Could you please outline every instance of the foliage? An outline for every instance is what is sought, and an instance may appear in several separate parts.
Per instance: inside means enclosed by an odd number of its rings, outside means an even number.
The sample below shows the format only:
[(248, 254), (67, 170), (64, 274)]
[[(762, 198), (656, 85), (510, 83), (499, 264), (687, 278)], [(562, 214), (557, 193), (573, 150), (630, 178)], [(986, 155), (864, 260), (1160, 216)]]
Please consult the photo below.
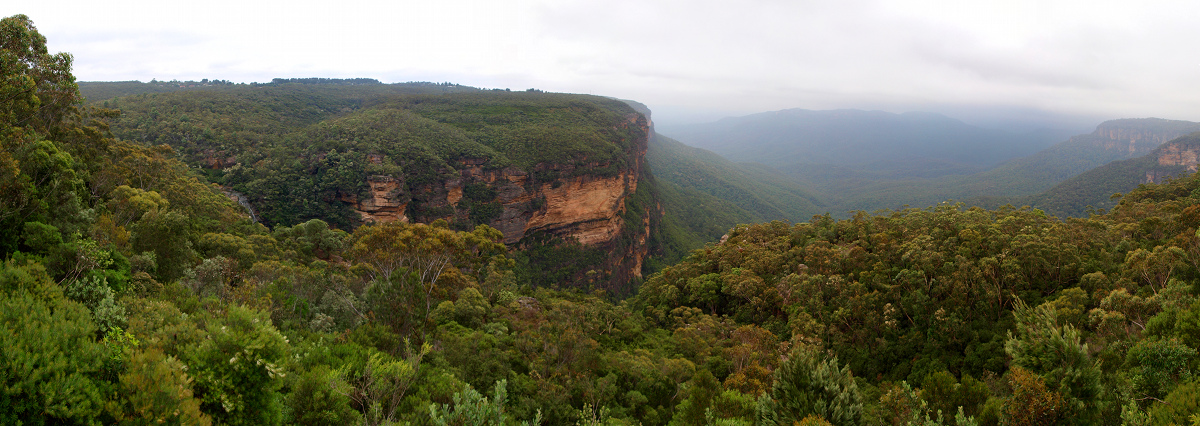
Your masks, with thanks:
[[(369, 302), (378, 318), (398, 329), (422, 329), (428, 323), (437, 299), (444, 299), (472, 281), (477, 282), (483, 278), (489, 263), (505, 263), (504, 248), (499, 231), (481, 224), (472, 233), (453, 231), (442, 226), (393, 222), (377, 226), (361, 227), (355, 232), (350, 254), (365, 266), (365, 272), (372, 282)], [(425, 308), (415, 315), (412, 308), (423, 304)], [(401, 316), (408, 310), (408, 317)]]
[(837, 358), (823, 358), (818, 349), (800, 346), (788, 355), (788, 359), (780, 364), (769, 396), (765, 392), (759, 401), (759, 424), (786, 424), (803, 420), (810, 416), (817, 416), (835, 425), (861, 425), (863, 405), (861, 395), (847, 366), (839, 368)]
[(1142, 398), (1147, 397), (1161, 399), (1166, 397), (1166, 390), (1172, 388), (1182, 382), (1188, 381), (1193, 377), (1190, 362), (1196, 358), (1197, 350), (1187, 346), (1174, 339), (1165, 340), (1152, 337), (1139, 342), (1127, 352), (1126, 363), (1131, 366), (1132, 380), (1135, 394)]
[[(1062, 398), (1062, 406), (1054, 408), (1064, 410), (1062, 415), (1074, 423), (1090, 424), (1098, 414), (1100, 397), (1100, 371), (1091, 361), (1086, 344), (1081, 344), (1080, 332), (1070, 325), (1058, 326), (1056, 312), (1049, 303), (1032, 308), (1018, 300), (1013, 313), (1016, 318), (1015, 334), (1011, 332), (1004, 348), (1012, 358), (1012, 365), (1019, 367), (1031, 374), (1040, 375), (1038, 384), (1043, 378), (1045, 388)], [(1031, 384), (1034, 393), (1040, 392), (1037, 384)], [(1023, 386), (1030, 382), (1020, 381)]]
[(278, 424), (281, 420), (281, 396), (278, 391), (284, 373), (282, 364), (288, 352), (288, 343), (285, 337), (276, 330), (266, 315), (244, 307), (230, 306), (223, 315), (207, 318), (204, 331), (205, 338), (186, 349), (184, 360), (194, 376), (197, 396), (203, 401), (201, 407), (220, 424)]
[(362, 422), (362, 415), (351, 406), (351, 401), (348, 395), (347, 384), (334, 372), (330, 371), (328, 366), (320, 365), (312, 370), (303, 374), (288, 395), (285, 423), (292, 424), (319, 425), (339, 425), (358, 424)]
[[(469, 386), (461, 392), (454, 394), (453, 404), (433, 405), (429, 406), (430, 416), (434, 425), (442, 425), (446, 426), (457, 425), (505, 425), (507, 417), (505, 410), (507, 395), (507, 382), (502, 380), (495, 383), (490, 399), (483, 396)], [(540, 419), (534, 419), (535, 425), (540, 423)]]
[(210, 425), (211, 419), (200, 411), (200, 401), (194, 398), (191, 388), (192, 380), (186, 373), (187, 367), (175, 357), (165, 355), (161, 350), (152, 348), (144, 351), (136, 351), (129, 360), (127, 372), (121, 374), (117, 400), (109, 402), (107, 409), (111, 416), (121, 425)]
[(1020, 367), (1013, 367), (1009, 379), (1013, 392), (1005, 411), (1007, 423), (1015, 425), (1052, 425), (1068, 419), (1067, 414), (1071, 408), (1061, 393), (1048, 387), (1043, 378)]
[(75, 302), (60, 299), (48, 300), (37, 298), (25, 290), (0, 293), (0, 347), (4, 348), (0, 360), (0, 421), (9, 424), (95, 423), (102, 413), (107, 387), (98, 375), (106, 353), (104, 346), (95, 341), (96, 329), (86, 308)]
[(1150, 410), (1151, 424), (1194, 424), (1196, 415), (1200, 410), (1200, 383), (1192, 381), (1179, 386), (1166, 397), (1162, 404), (1157, 404)]
[(386, 354), (373, 351), (368, 353), (366, 358), (361, 365), (346, 364), (338, 371), (339, 379), (345, 383), (339, 391), (343, 392), (358, 406), (364, 411), (364, 423), (370, 425), (390, 424), (397, 420), (397, 412), (405, 395), (416, 378), (421, 360), (430, 350), (430, 346), (426, 343), (416, 352), (403, 359), (394, 359)]

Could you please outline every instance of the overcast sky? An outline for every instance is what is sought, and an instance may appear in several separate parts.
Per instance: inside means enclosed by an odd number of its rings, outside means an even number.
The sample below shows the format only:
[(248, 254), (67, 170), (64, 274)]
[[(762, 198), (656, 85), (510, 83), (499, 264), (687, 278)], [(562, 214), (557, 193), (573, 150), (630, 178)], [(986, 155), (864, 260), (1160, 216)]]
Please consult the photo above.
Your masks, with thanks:
[(5, 16), (26, 13), (46, 37), (51, 51), (73, 53), (79, 81), (225, 79), (239, 82), (266, 81), (276, 77), (371, 77), (385, 82), (446, 81), (484, 88), (541, 89), (549, 91), (587, 93), (638, 100), (652, 107), (657, 122), (698, 120), (789, 108), (823, 109), (844, 108), (940, 111), (959, 118), (991, 114), (1014, 116), (1044, 113), (1100, 118), (1155, 117), (1200, 121), (1200, 1), (1009, 0), (999, 1), (876, 1), (546, 0), (306, 1), (275, 2), (214, 0), (187, 2), (124, 0), (118, 2), (40, 0), (0, 5)]

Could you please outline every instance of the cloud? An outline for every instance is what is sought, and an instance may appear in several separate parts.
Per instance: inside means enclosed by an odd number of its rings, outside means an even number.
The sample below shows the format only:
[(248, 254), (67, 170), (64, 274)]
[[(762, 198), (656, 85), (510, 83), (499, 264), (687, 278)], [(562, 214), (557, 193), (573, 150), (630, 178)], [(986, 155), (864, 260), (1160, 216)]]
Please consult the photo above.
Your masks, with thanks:
[(50, 41), (51, 49), (75, 54), (77, 75), (81, 80), (218, 79), (265, 81), (277, 76), (372, 77), (387, 81), (434, 80), (481, 86), (592, 93), (639, 100), (657, 109), (737, 114), (796, 107), (813, 109), (883, 107), (896, 112), (962, 104), (1071, 114), (1199, 119), (1200, 100), (1190, 94), (1200, 83), (1200, 61), (1190, 43), (1200, 38), (1200, 28), (1189, 21), (1200, 11), (1200, 5), (1182, 1), (1147, 2), (1051, 0), (978, 1), (950, 3), (936, 0), (846, 1), (590, 0), (441, 1), (249, 2), (222, 0), (191, 4), (166, 4), (141, 0), (119, 3), (50, 1), (27, 5), (27, 12)]

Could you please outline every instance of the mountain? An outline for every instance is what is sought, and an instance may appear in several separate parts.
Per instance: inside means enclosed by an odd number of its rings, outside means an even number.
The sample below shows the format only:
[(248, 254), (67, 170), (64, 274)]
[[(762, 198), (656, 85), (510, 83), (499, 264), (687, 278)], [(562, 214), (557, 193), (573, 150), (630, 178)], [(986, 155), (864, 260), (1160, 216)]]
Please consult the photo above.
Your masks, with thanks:
[(896, 114), (880, 111), (844, 110), (817, 111), (798, 109), (789, 109), (721, 120), (716, 122), (673, 129), (671, 135), (691, 145), (711, 150), (737, 162), (755, 162), (773, 166), (821, 164), (836, 165), (863, 165), (882, 162), (911, 162), (916, 159), (926, 159), (921, 166), (906, 169), (929, 173), (930, 160), (952, 170), (962, 166), (985, 166), (997, 164), (1005, 159), (1033, 153), (1053, 142), (1042, 133), (1018, 134), (980, 128), (934, 113), (915, 112)]
[[(51, 55), (27, 16), (0, 19), (0, 260), (1, 424), (256, 424), (464, 424), (486, 418), (493, 424), (636, 424), (650, 426), (716, 424), (942, 424), (946, 413), (957, 412), (955, 424), (1194, 424), (1200, 384), (1192, 375), (1199, 347), (1200, 179), (1195, 173), (1135, 187), (1109, 212), (1066, 222), (1031, 208), (980, 209), (944, 204), (836, 219), (824, 214), (794, 225), (780, 221), (732, 227), (719, 241), (646, 278), (632, 298), (616, 301), (597, 292), (545, 288), (540, 282), (574, 283), (580, 266), (586, 284), (603, 285), (606, 258), (638, 259), (622, 249), (654, 246), (659, 217), (694, 203), (719, 203), (730, 217), (788, 214), (820, 201), (769, 171), (656, 137), (648, 110), (596, 96), (486, 92), (384, 93), (408, 88), (360, 81), (302, 81), (120, 97), (127, 115), (81, 103), (67, 54)], [(596, 194), (587, 184), (617, 195), (620, 242), (546, 242), (563, 230), (543, 229), (506, 247), (506, 233), (477, 223), (502, 224), (506, 212), (548, 213), (554, 200), (514, 201), (526, 194)], [(1192, 134), (1125, 161), (1149, 183), (1198, 168), (1200, 134)], [(207, 179), (250, 193), (281, 222), (304, 212), (361, 225), (348, 233), (317, 220), (267, 229)], [(570, 226), (564, 232), (607, 227), (611, 219)], [(661, 182), (651, 173), (651, 160), (667, 165)], [(144, 138), (136, 142), (115, 137), (109, 130)]]
[[(646, 117), (619, 101), (595, 96), (528, 92), (487, 91), (450, 85), (313, 83), (278, 80), (267, 85), (220, 85), (91, 101), (123, 110), (112, 126), (113, 134), (123, 139), (173, 147), (182, 158), (252, 206), (266, 224), (288, 226), (316, 218), (346, 230), (368, 222), (432, 222), (443, 220), (453, 229), (468, 230), (485, 223), (501, 231), (508, 246), (522, 249), (524, 269), (535, 284), (597, 286), (622, 294), (639, 275), (649, 253), (651, 224), (659, 220), (648, 171), (644, 164), (650, 129)], [(104, 85), (84, 85), (98, 91)]]
[[(719, 239), (734, 225), (781, 220), (800, 222), (827, 211), (822, 199), (790, 178), (769, 167), (748, 163), (735, 163), (711, 151), (689, 146), (658, 133), (651, 120), (651, 134), (646, 159), (653, 173), (654, 190), (663, 213), (661, 227), (655, 231), (661, 233), (659, 251), (663, 255), (654, 261), (656, 265), (666, 265), (680, 260), (691, 251)], [(636, 101), (621, 100), (648, 118), (653, 115), (647, 106)]]
[(818, 111), (790, 109), (722, 120), (712, 123), (672, 128), (670, 134), (688, 145), (711, 150), (733, 161), (758, 163), (774, 169), (823, 200), (824, 210), (840, 216), (850, 211), (889, 208), (936, 203), (951, 198), (975, 197), (986, 193), (957, 191), (969, 176), (984, 172), (1005, 160), (1036, 152), (1064, 135), (1050, 130), (1016, 133), (980, 128), (938, 114), (917, 112), (895, 114), (879, 111), (844, 110)]
[(734, 163), (706, 150), (689, 147), (654, 132), (650, 109), (640, 103), (591, 96), (529, 92), (486, 91), (456, 85), (413, 83), (388, 85), (370, 81), (278, 80), (267, 84), (233, 85), (219, 82), (85, 83), (81, 86), (92, 104), (122, 109), (122, 116), (111, 124), (115, 136), (148, 144), (171, 146), (188, 162), (248, 206), (266, 224), (278, 227), (317, 218), (345, 230), (370, 222), (446, 220), (453, 229), (467, 230), (478, 224), (488, 224), (504, 233), (504, 242), (524, 253), (529, 279), (538, 284), (598, 285), (623, 292), (644, 270), (651, 271), (717, 239), (736, 224), (777, 220), (802, 221), (826, 211), (824, 200), (782, 174), (765, 166)]
[(849, 170), (838, 173), (826, 171), (817, 166), (799, 167), (783, 170), (809, 186), (842, 196), (844, 210), (872, 210), (880, 208), (896, 208), (903, 205), (928, 205), (949, 200), (960, 200), (968, 204), (993, 208), (1008, 204), (1023, 205), (1031, 202), (1031, 197), (1086, 171), (1111, 162), (1143, 155), (1169, 140), (1200, 129), (1200, 123), (1152, 118), (1111, 120), (1099, 124), (1092, 133), (1077, 135), (1030, 156), (1015, 158), (985, 171), (938, 176), (886, 175), (887, 168), (881, 163), (879, 170), (866, 177), (861, 176), (869, 172)]
[(1027, 149), (1024, 156), (1012, 156), (1021, 147), (1031, 148), (1066, 135), (1049, 130), (1020, 134), (976, 128), (938, 115), (920, 113), (895, 114), (849, 110), (827, 111), (787, 110), (724, 120), (675, 130), (682, 142), (712, 149), (734, 160), (758, 161), (771, 166), (825, 200), (827, 210), (842, 217), (850, 211), (868, 211), (934, 204), (952, 199), (990, 208), (1027, 202), (1027, 198), (1096, 166), (1145, 154), (1163, 142), (1200, 129), (1200, 123), (1152, 118), (1111, 120), (1098, 125), (1093, 133), (1078, 135), (1036, 152)]
[[(1109, 163), (1073, 177), (1048, 190), (1028, 198), (1026, 203), (1057, 216), (1085, 216), (1089, 209), (1110, 209), (1117, 203), (1112, 194), (1128, 193), (1143, 184), (1161, 183), (1188, 173), (1195, 173), (1200, 159), (1200, 132), (1170, 140), (1142, 156)], [(1127, 152), (1137, 152), (1145, 148), (1131, 145)], [(1156, 142), (1151, 139), (1142, 146)]]

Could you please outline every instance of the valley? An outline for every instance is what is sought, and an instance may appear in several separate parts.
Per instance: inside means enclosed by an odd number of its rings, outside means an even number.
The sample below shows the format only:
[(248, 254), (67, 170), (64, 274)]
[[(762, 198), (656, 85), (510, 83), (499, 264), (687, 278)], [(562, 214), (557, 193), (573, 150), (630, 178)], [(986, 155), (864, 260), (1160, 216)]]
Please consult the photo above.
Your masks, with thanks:
[[(824, 198), (827, 211), (837, 217), (846, 217), (855, 212), (931, 205), (946, 201), (959, 201), (971, 206), (995, 208), (1008, 204), (1019, 206), (1029, 205), (1062, 217), (1083, 217), (1089, 205), (1097, 209), (1112, 207), (1109, 195), (1134, 189), (1142, 180), (1126, 178), (1118, 184), (1085, 184), (1104, 194), (1078, 195), (1078, 191), (1053, 188), (1107, 163), (1144, 157), (1164, 143), (1200, 130), (1200, 123), (1152, 118), (1108, 120), (1098, 125), (1092, 133), (1076, 135), (1054, 144), (1052, 138), (1064, 137), (1061, 131), (1045, 131), (1022, 134), (976, 128), (945, 117), (928, 114), (891, 115), (876, 111), (808, 111), (786, 110), (676, 129), (686, 143), (730, 153), (732, 159), (764, 165)], [(1146, 173), (1166, 173), (1139, 166)]]

